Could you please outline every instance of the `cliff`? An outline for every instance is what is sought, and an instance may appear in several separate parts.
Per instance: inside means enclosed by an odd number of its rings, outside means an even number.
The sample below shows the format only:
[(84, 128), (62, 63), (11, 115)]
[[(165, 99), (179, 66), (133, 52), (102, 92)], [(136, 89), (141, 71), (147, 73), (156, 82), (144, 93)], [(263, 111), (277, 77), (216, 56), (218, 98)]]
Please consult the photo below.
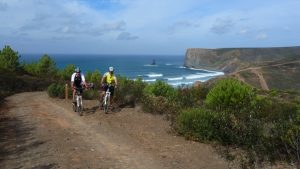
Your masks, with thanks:
[(217, 70), (222, 71), (226, 73), (230, 73), (253, 66), (261, 66), (270, 64), (271, 62), (276, 63), (280, 63), (285, 61), (289, 61), (297, 59), (300, 59), (300, 47), (281, 47), (279, 48), (235, 48), (213, 49), (209, 49), (191, 48), (186, 51), (184, 66), (188, 67), (204, 69), (213, 70)]
[(232, 76), (255, 87), (267, 90), (272, 89), (300, 89), (300, 47), (282, 47), (278, 48), (239, 48), (217, 49), (208, 49), (192, 48), (187, 50), (185, 58), (184, 66), (189, 67), (203, 69), (223, 71), (227, 75)]

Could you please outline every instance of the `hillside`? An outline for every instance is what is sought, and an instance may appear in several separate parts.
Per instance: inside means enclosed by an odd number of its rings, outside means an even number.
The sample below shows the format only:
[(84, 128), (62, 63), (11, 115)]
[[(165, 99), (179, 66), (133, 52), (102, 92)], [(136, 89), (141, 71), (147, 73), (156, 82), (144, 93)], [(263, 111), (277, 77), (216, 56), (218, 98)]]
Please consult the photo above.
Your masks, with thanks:
[(188, 67), (199, 68), (203, 69), (223, 71), (226, 75), (232, 75), (237, 78), (256, 87), (268, 90), (273, 88), (282, 89), (300, 89), (300, 47), (282, 47), (280, 48), (239, 48), (217, 49), (204, 49), (196, 48), (188, 49), (186, 53), (184, 66)]

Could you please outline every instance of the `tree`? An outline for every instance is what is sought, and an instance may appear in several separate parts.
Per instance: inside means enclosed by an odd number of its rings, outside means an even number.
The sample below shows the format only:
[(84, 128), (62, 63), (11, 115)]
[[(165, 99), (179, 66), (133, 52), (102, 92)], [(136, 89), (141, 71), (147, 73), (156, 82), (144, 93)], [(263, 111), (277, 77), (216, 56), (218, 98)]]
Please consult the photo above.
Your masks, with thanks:
[(90, 80), (93, 84), (94, 82), (94, 84), (96, 88), (100, 87), (101, 75), (100, 71), (96, 69), (92, 74), (90, 78)]
[(38, 74), (37, 62), (33, 62), (31, 63), (27, 63), (29, 64), (24, 63), (23, 66), (24, 70), (28, 73), (32, 75), (37, 76)]
[(2, 52), (0, 49), (0, 70), (11, 71), (9, 72), (14, 72), (18, 69), (19, 65), (19, 59), (18, 52), (16, 52), (9, 46), (5, 46), (2, 50)]
[(75, 68), (76, 68), (74, 64), (70, 64), (66, 65), (66, 66), (60, 73), (62, 79), (66, 80), (70, 80), (71, 78), (71, 76), (74, 72)]
[(45, 75), (56, 76), (57, 72), (56, 64), (54, 60), (50, 57), (46, 54), (42, 56), (39, 60), (37, 65), (38, 71), (38, 75), (41, 76)]

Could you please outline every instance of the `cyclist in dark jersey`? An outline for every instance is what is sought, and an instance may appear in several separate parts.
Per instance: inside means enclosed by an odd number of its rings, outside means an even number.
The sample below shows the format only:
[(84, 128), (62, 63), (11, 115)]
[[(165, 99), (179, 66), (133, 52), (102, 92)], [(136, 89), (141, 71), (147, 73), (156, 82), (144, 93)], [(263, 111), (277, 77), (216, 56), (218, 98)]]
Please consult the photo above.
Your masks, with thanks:
[(84, 75), (83, 75), (78, 67), (77, 67), (71, 77), (71, 86), (73, 90), (73, 94), (72, 97), (73, 95), (72, 99), (73, 97), (73, 102), (76, 102), (74, 97), (76, 90), (76, 89), (80, 91), (81, 94), (83, 91), (82, 85), (85, 85), (83, 86), (87, 87), (87, 84), (86, 84)]

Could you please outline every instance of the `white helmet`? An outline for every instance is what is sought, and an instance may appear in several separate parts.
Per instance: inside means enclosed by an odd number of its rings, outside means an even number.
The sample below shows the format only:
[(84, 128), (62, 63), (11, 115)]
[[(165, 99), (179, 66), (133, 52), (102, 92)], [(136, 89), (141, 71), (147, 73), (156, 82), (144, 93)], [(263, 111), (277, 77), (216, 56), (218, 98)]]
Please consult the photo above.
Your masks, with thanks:
[(80, 73), (81, 71), (79, 67), (78, 66), (75, 70), (76, 73)]
[(109, 71), (112, 71), (110, 72), (114, 71), (114, 68), (113, 67), (109, 67)]

